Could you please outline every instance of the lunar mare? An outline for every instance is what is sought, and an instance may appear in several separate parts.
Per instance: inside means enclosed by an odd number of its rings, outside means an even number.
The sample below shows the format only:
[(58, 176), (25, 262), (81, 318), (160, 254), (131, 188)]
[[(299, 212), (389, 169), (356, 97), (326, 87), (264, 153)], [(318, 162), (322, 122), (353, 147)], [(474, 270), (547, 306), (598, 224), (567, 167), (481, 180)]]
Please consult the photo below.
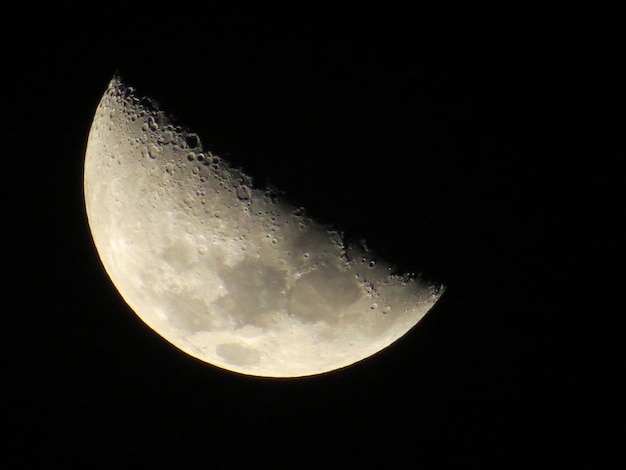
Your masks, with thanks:
[(364, 246), (345, 246), (341, 234), (308, 218), (302, 210), (277, 197), (271, 190), (255, 187), (250, 177), (204, 149), (198, 136), (179, 126), (151, 100), (137, 96), (133, 88), (114, 77), (97, 107), (89, 135), (84, 166), (84, 194), (89, 225), (101, 262), (121, 295), (142, 321), (179, 349), (205, 362), (235, 372), (256, 376), (291, 377), (312, 375), (338, 369), (367, 358), (390, 345), (418, 323), (438, 299), (443, 290), (412, 277), (391, 274), (389, 264), (372, 258)]

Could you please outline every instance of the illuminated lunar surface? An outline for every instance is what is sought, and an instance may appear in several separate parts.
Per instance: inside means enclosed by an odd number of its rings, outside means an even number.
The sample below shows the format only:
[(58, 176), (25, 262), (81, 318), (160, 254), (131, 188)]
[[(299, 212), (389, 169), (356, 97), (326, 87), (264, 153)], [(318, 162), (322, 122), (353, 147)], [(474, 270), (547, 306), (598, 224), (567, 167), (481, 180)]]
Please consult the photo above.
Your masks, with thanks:
[(345, 247), (341, 234), (308, 218), (303, 211), (261, 188), (255, 188), (250, 177), (204, 149), (198, 136), (175, 124), (154, 102), (136, 95), (135, 90), (114, 77), (96, 110), (89, 136), (84, 166), (84, 194), (88, 219), (94, 242), (104, 267), (125, 301), (148, 326), (185, 353), (208, 363), (235, 372), (257, 376), (290, 377), (313, 375), (345, 367), (372, 355), (392, 344), (421, 320), (444, 290), (409, 276), (391, 275), (388, 263), (372, 259), (364, 247)]

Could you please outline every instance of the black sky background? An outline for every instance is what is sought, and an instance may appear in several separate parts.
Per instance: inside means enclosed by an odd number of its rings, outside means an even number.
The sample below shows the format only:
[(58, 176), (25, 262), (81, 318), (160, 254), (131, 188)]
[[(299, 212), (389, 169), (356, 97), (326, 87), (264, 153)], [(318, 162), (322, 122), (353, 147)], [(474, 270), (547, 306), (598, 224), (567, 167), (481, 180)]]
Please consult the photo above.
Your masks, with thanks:
[[(55, 22), (14, 19), (34, 42), (6, 32), (4, 71), (8, 152), (3, 201), (10, 220), (5, 226), (5, 302), (5, 424), (11, 436), (6, 449), (25, 469), (38, 462), (120, 467), (145, 465), (246, 468), (256, 464), (293, 468), (344, 465), (429, 466), (428, 462), (465, 468), (528, 461), (543, 467), (546, 454), (557, 461), (604, 458), (621, 440), (606, 429), (621, 413), (617, 389), (623, 370), (611, 367), (620, 330), (606, 327), (613, 314), (597, 305), (607, 287), (602, 271), (589, 269), (589, 262), (602, 261), (609, 240), (603, 236), (616, 165), (623, 156), (623, 49), (617, 46), (625, 24), (611, 12), (575, 10), (552, 12), (529, 10), (411, 12), (386, 8), (347, 11), (301, 5), (281, 10), (225, 8), (137, 15), (120, 6), (68, 15)], [(119, 296), (102, 268), (89, 233), (82, 197), (82, 163), (91, 120), (102, 93), (115, 72), (200, 135), (205, 145), (254, 177), (258, 184), (272, 183), (316, 219), (335, 226), (352, 238), (361, 239), (399, 268), (447, 285), (446, 294), (421, 323), (390, 348), (352, 367), (315, 377), (287, 380), (244, 377), (201, 363), (174, 348), (144, 326)]]

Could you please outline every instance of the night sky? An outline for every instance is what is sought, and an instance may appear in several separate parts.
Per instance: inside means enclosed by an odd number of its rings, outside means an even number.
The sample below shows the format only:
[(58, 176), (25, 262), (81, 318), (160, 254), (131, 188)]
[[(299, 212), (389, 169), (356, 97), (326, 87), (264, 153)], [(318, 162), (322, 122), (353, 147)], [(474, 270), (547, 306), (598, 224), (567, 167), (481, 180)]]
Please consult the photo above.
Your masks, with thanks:
[[(91, 467), (248, 468), (254, 465), (294, 468), (376, 465), (380, 468), (429, 467), (429, 461), (466, 469), (490, 462), (503, 469), (520, 460), (542, 464), (544, 454), (556, 459), (598, 459), (620, 441), (605, 431), (618, 412), (616, 386), (624, 370), (609, 366), (619, 330), (607, 327), (613, 311), (597, 307), (608, 284), (588, 263), (604, 260), (606, 215), (614, 163), (624, 156), (623, 85), (624, 52), (616, 46), (625, 23), (610, 12), (466, 11), (414, 12), (395, 10), (349, 11), (298, 4), (285, 10), (231, 9), (135, 14), (113, 4), (93, 13), (65, 11), (57, 22), (18, 20), (30, 41), (3, 31), (5, 124), (4, 230), (5, 283), (2, 312), (6, 314), (3, 423), (10, 437), (6, 448), (25, 469), (50, 463)], [(120, 297), (102, 268), (87, 225), (82, 193), (82, 165), (91, 119), (102, 94), (115, 72), (199, 134), (208, 148), (251, 175), (259, 186), (272, 183), (317, 220), (342, 230), (349, 239), (366, 239), (369, 246), (400, 269), (448, 286), (444, 296), (419, 325), (383, 352), (349, 368), (314, 377), (286, 380), (247, 377), (209, 366), (182, 353), (146, 327)]]

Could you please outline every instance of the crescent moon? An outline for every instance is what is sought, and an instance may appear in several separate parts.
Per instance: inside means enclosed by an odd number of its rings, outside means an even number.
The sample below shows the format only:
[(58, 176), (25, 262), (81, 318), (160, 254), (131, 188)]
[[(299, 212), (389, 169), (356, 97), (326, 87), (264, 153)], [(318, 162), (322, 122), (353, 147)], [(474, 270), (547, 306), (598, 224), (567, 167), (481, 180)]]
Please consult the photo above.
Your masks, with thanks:
[(297, 377), (324, 373), (357, 363), (389, 346), (418, 323), (439, 299), (444, 289), (411, 276), (394, 275), (386, 262), (373, 259), (365, 246), (346, 245), (340, 232), (309, 219), (303, 210), (280, 199), (271, 190), (255, 187), (250, 177), (204, 149), (197, 135), (181, 127), (152, 101), (139, 95), (116, 76), (109, 84), (95, 112), (88, 140), (84, 165), (84, 197), (90, 231), (103, 266), (123, 298), (145, 324), (185, 353), (218, 367), (242, 374), (272, 377)]

